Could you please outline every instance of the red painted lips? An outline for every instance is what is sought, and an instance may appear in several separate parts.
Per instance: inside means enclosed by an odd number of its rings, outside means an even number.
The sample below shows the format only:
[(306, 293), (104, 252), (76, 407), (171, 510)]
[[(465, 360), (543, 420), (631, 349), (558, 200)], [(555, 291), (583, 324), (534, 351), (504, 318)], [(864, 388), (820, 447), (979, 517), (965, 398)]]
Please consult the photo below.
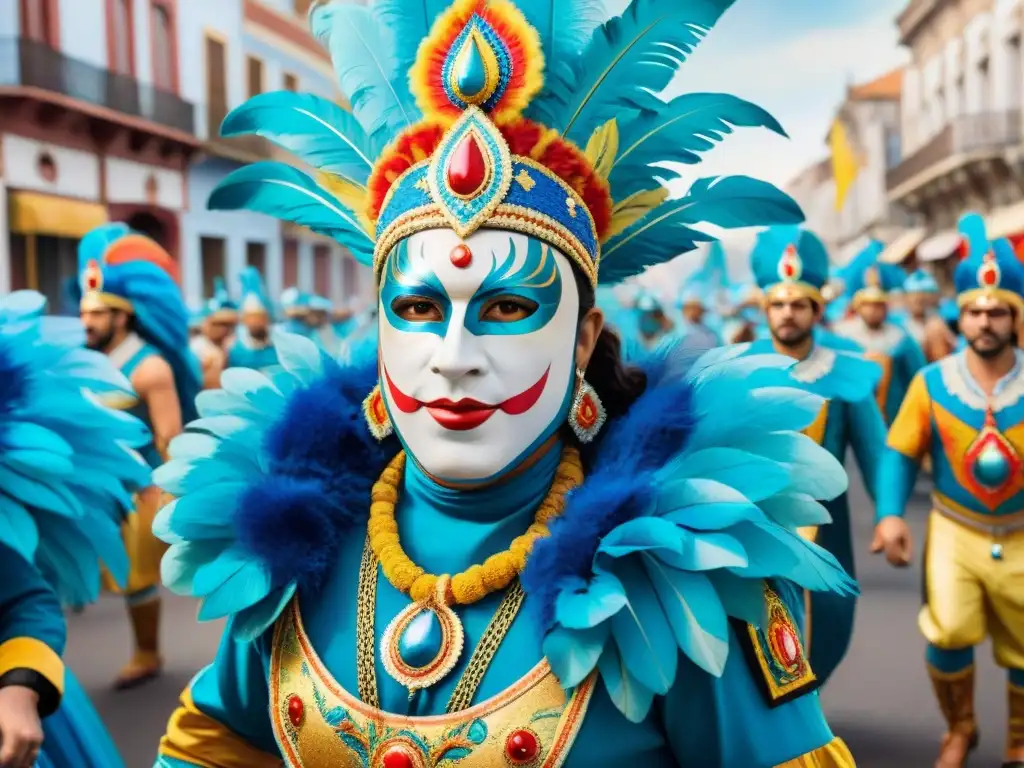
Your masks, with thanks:
[(496, 411), (500, 410), (510, 415), (521, 415), (535, 405), (544, 389), (549, 375), (550, 366), (537, 382), (527, 389), (497, 405), (486, 404), (471, 398), (463, 398), (456, 402), (446, 398), (424, 403), (400, 391), (384, 368), (384, 374), (389, 393), (396, 408), (404, 413), (412, 413), (423, 407), (444, 428), (455, 431), (466, 431), (476, 428), (488, 420)]

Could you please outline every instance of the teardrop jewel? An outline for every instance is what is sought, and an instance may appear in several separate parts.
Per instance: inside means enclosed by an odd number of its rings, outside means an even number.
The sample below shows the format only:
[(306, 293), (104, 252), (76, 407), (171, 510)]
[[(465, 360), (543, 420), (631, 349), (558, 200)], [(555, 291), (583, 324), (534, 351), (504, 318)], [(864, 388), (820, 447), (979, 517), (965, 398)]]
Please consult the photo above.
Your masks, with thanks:
[(468, 103), (477, 103), (480, 97), (484, 94), (487, 87), (487, 74), (486, 65), (477, 34), (470, 33), (467, 37), (456, 58), (455, 77), (459, 92)]
[(462, 137), (452, 152), (447, 167), (446, 176), (449, 187), (458, 196), (464, 198), (472, 198), (484, 187), (488, 175), (487, 162), (482, 148), (475, 132), (471, 130)]

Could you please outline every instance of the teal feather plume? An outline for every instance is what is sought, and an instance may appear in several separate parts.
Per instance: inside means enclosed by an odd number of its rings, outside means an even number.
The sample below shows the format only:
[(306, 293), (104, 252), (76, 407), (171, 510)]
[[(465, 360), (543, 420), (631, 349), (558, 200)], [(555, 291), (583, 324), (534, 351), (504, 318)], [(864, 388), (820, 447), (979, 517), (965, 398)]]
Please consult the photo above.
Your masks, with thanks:
[(591, 39), (595, 30), (604, 22), (607, 16), (603, 0), (519, 0), (517, 6), (540, 35), (545, 62), (552, 63), (579, 56)]
[(735, 228), (782, 223), (799, 223), (804, 217), (799, 205), (788, 195), (769, 183), (745, 176), (703, 178), (695, 181), (684, 197), (664, 202), (604, 245), (599, 278), (603, 283), (615, 283), (640, 273), (648, 266), (668, 261), (676, 255), (695, 249), (696, 243), (714, 241), (713, 237), (693, 228), (693, 224), (706, 223), (725, 228)]
[(428, 35), (436, 19), (451, 6), (449, 0), (374, 0), (371, 9), (378, 27), (389, 36), (398, 72), (407, 73), (413, 66), (419, 46)]
[(372, 147), (365, 130), (354, 115), (333, 102), (312, 94), (279, 91), (256, 95), (230, 112), (221, 125), (221, 135), (227, 137), (256, 134), (280, 146), (314, 168), (340, 176), (358, 185), (365, 185), (379, 148)]
[(369, 264), (372, 259), (373, 241), (360, 224), (355, 214), (303, 172), (291, 166), (273, 161), (262, 161), (237, 169), (221, 180), (210, 196), (207, 206), (212, 210), (232, 210), (247, 209), (267, 214), (305, 226), (318, 233), (330, 236), (347, 247), (363, 264)]
[[(710, 150), (736, 127), (763, 127), (782, 136), (787, 134), (773, 116), (759, 106), (732, 95), (711, 93), (693, 93), (679, 96), (666, 103), (652, 95), (650, 105), (619, 122), (619, 150), (612, 166), (609, 181), (619, 200), (644, 189), (651, 188), (652, 164), (670, 162), (690, 165), (700, 163), (703, 153)], [(668, 180), (680, 177), (679, 172), (665, 167), (658, 167), (658, 175)]]
[(407, 69), (403, 70), (392, 43), (385, 37), (370, 8), (353, 4), (331, 3), (312, 7), (310, 21), (314, 36), (328, 49), (343, 93), (349, 101), (354, 115), (375, 144), (381, 146), (402, 130), (417, 122), (421, 116), (408, 87)]
[(544, 90), (527, 111), (527, 115), (583, 146), (596, 128), (650, 94), (662, 91), (669, 83), (686, 57), (699, 43), (725, 10), (731, 5), (732, 0), (690, 0), (686, 2), (666, 2), (662, 0), (633, 0), (622, 14), (609, 20), (595, 30), (588, 45), (580, 56), (549, 63)]

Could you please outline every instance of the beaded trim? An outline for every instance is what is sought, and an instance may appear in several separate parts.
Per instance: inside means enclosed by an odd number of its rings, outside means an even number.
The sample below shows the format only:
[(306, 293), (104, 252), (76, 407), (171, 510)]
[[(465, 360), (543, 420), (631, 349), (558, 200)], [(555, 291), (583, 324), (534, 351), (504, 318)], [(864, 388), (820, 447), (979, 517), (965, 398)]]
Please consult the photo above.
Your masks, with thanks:
[(813, 383), (821, 379), (832, 371), (837, 357), (836, 352), (819, 344), (815, 344), (807, 358), (797, 363), (793, 368), (791, 374), (794, 379), (803, 383)]

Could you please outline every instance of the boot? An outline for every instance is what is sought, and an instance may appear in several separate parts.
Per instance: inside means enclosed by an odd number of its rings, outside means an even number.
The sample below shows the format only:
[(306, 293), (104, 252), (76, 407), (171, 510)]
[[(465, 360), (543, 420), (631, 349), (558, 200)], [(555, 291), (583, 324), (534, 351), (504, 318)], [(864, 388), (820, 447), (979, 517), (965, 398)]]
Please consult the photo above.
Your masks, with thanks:
[(139, 686), (159, 676), (162, 670), (162, 660), (159, 654), (159, 623), (161, 607), (160, 597), (137, 604), (129, 604), (128, 608), (135, 641), (135, 650), (132, 660), (121, 670), (114, 684), (115, 690), (125, 690)]
[(1008, 686), (1008, 722), (1005, 761), (1002, 768), (1024, 768), (1024, 688), (1014, 686), (1011, 682)]
[(970, 752), (978, 745), (978, 731), (975, 719), (974, 702), (974, 669), (972, 665), (961, 672), (948, 674), (929, 667), (929, 673), (937, 700), (948, 729), (942, 740), (939, 755), (935, 763), (935, 768), (963, 768)]

